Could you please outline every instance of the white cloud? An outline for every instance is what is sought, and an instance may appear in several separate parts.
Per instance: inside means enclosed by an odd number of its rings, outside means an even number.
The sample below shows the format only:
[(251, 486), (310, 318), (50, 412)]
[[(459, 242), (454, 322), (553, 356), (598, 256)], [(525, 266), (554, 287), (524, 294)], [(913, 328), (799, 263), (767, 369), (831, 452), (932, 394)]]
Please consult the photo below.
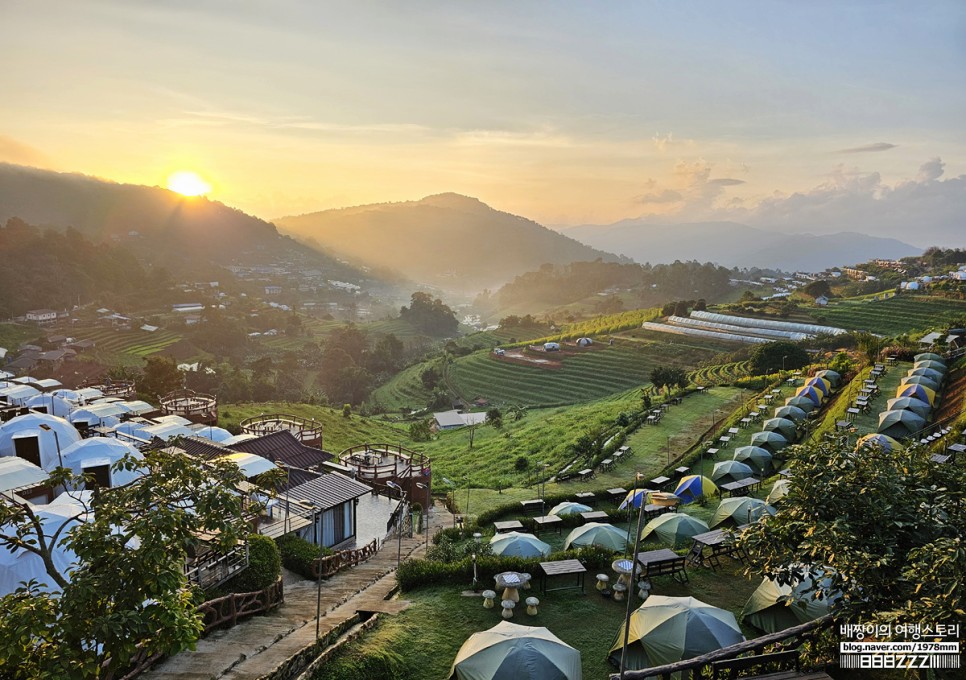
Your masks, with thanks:
[(884, 142), (880, 142), (839, 150), (838, 153), (850, 153), (848, 154), (860, 153), (881, 152), (890, 150), (898, 146), (895, 144)]

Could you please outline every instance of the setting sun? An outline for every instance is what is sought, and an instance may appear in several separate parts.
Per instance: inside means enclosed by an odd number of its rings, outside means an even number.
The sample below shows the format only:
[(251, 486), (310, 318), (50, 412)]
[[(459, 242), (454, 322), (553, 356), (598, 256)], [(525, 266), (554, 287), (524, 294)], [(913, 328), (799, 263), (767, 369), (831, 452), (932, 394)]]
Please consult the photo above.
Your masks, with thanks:
[(198, 196), (206, 194), (211, 191), (211, 185), (204, 180), (196, 173), (189, 171), (181, 171), (171, 174), (167, 181), (167, 188), (170, 190), (186, 196)]

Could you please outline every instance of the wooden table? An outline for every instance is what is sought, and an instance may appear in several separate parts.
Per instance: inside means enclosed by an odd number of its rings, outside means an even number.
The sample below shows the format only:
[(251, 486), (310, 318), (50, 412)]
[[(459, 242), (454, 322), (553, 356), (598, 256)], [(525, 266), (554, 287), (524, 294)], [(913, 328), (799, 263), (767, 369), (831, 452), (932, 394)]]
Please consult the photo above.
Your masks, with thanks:
[(613, 458), (605, 458), (600, 463), (600, 469), (603, 471), (607, 471), (613, 468), (614, 462)]
[(682, 466), (675, 469), (674, 472), (680, 477), (684, 476), (690, 472), (690, 468), (686, 466)]
[(581, 492), (576, 494), (575, 496), (578, 502), (593, 506), (596, 504), (597, 497), (594, 493), (589, 491), (587, 492)]
[(532, 499), (519, 502), (523, 510), (526, 514), (530, 514), (543, 511), (544, 505), (544, 501), (541, 499)]
[(853, 424), (848, 421), (841, 420), (836, 422), (836, 430), (846, 430), (850, 428)]
[(746, 428), (751, 425), (752, 419), (749, 415), (749, 417), (745, 417), (740, 420), (740, 426), (744, 428)]
[(513, 531), (522, 531), (523, 527), (522, 523), (516, 520), (512, 520), (508, 521), (502, 521), (494, 522), (496, 533), (501, 533)]
[(586, 480), (594, 477), (594, 470), (589, 468), (581, 470), (577, 473), (581, 480)]
[(536, 533), (539, 533), (540, 531), (549, 527), (555, 527), (560, 534), (560, 526), (563, 522), (562, 518), (556, 515), (546, 515), (533, 518), (533, 520), (536, 525)]
[(650, 480), (650, 483), (659, 489), (672, 480), (671, 478), (664, 476), (660, 476)]
[(623, 501), (629, 491), (623, 488), (618, 487), (616, 488), (607, 489), (606, 493), (612, 502), (619, 503)]
[(714, 447), (707, 449), (707, 453), (713, 458), (714, 458), (716, 457), (720, 450), (719, 448)]
[(860, 414), (860, 409), (856, 407), (849, 407), (846, 411), (852, 421)]
[(719, 437), (719, 441), (721, 448), (727, 448), (731, 440), (731, 436), (722, 435), (724, 436)]
[(737, 427), (733, 427), (728, 429), (728, 433), (731, 435), (735, 435), (739, 434), (739, 428)]
[(742, 550), (736, 545), (733, 534), (724, 528), (696, 535), (692, 537), (692, 545), (687, 558), (692, 564), (708, 566), (714, 571), (720, 565), (719, 556), (729, 556), (742, 561), (746, 556)]
[(579, 515), (586, 521), (607, 521), (609, 517), (607, 513), (603, 511), (592, 511), (588, 512), (583, 512)]
[(741, 496), (748, 495), (751, 491), (759, 489), (761, 484), (761, 479), (750, 477), (741, 480), (720, 485), (720, 489), (727, 492), (732, 496)]
[(641, 576), (647, 578), (663, 575), (670, 575), (677, 579), (680, 574), (684, 581), (688, 581), (686, 570), (686, 558), (679, 556), (671, 550), (666, 548), (637, 554), (637, 562), (641, 564), (642, 569)]
[[(544, 594), (551, 591), (571, 589), (572, 588), (580, 588), (581, 592), (584, 593), (584, 581), (586, 569), (578, 560), (571, 559), (548, 562), (541, 562), (540, 565), (542, 572), (542, 590)], [(550, 576), (576, 575), (576, 582), (574, 585), (562, 586), (556, 588), (548, 589), (547, 583)]]

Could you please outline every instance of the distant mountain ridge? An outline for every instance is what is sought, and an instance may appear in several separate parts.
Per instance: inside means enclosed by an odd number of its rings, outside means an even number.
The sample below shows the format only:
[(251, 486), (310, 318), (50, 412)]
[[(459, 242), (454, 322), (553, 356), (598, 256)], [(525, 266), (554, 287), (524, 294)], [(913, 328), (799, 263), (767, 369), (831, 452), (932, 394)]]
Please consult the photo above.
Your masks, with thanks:
[(306, 260), (306, 264), (324, 268), (335, 278), (358, 279), (365, 277), (361, 272), (279, 234), (274, 225), (225, 205), (202, 197), (188, 198), (162, 188), (111, 182), (77, 174), (60, 173), (15, 165), (0, 163), (0, 224), (14, 216), (31, 224), (61, 229), (73, 227), (94, 241), (117, 237), (130, 250), (148, 262), (175, 270), (188, 268), (199, 269), (210, 263), (225, 266), (232, 264), (252, 264), (288, 259)]
[(559, 228), (562, 233), (595, 247), (618, 253), (641, 263), (654, 263), (692, 260), (714, 262), (725, 267), (758, 267), (786, 270), (819, 271), (832, 266), (840, 266), (862, 262), (875, 258), (893, 259), (920, 254), (922, 249), (895, 239), (872, 236), (855, 232), (817, 235), (780, 233), (761, 229), (734, 222), (659, 223), (638, 219), (630, 219), (607, 225), (583, 225)]
[(477, 199), (453, 193), (442, 193), (414, 201), (366, 205), (279, 218), (274, 221), (282, 231), (315, 243), (354, 262), (397, 271), (414, 280), (452, 290), (470, 291), (486, 287), (496, 287), (522, 273), (537, 269), (544, 263), (559, 264), (592, 260), (619, 261), (620, 257), (590, 247), (530, 220), (491, 208)]

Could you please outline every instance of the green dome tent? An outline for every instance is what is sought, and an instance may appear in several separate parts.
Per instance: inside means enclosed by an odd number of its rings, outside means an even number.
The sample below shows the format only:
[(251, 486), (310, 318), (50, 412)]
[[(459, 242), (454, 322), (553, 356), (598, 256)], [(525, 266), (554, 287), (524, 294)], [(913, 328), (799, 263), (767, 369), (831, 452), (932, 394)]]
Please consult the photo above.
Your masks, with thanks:
[[(767, 634), (787, 629), (822, 617), (829, 613), (833, 602), (840, 598), (833, 596), (816, 599), (813, 593), (807, 592), (812, 586), (812, 580), (807, 578), (796, 585), (780, 585), (774, 580), (765, 578), (746, 603), (740, 617), (745, 624)], [(822, 581), (828, 584), (829, 578)]]
[(841, 375), (836, 371), (827, 369), (816, 372), (815, 376), (825, 379), (830, 383), (832, 387), (837, 387), (841, 380)]
[(765, 475), (772, 469), (773, 463), (773, 456), (771, 452), (766, 449), (755, 446), (742, 446), (735, 450), (733, 457), (734, 460), (747, 464), (759, 475)]
[(939, 392), (940, 383), (926, 376), (918, 375), (913, 375), (911, 376), (904, 376), (901, 380), (900, 387), (904, 387), (911, 384), (918, 384), (927, 387), (935, 392)]
[(887, 400), (887, 410), (909, 410), (926, 419), (933, 408), (928, 403), (913, 397), (899, 397)]
[(547, 628), (523, 626), (504, 621), (487, 630), (471, 635), (459, 650), (448, 677), (449, 680), (582, 680), (582, 670), (580, 652), (553, 635)]
[(510, 557), (547, 557), (551, 551), (551, 546), (540, 540), (531, 533), (513, 532), (494, 535), (489, 541), (494, 555)]
[(751, 439), (750, 445), (764, 448), (774, 453), (789, 445), (788, 440), (777, 432), (769, 431), (762, 431), (754, 434)]
[(746, 463), (734, 460), (726, 460), (721, 462), (715, 463), (711, 476), (712, 481), (719, 485), (725, 483), (737, 481), (755, 476), (752, 468)]
[(908, 410), (893, 410), (880, 413), (877, 432), (898, 439), (908, 438), (917, 434), (926, 424), (925, 419)]
[[(693, 658), (715, 650), (742, 642), (744, 638), (733, 614), (690, 597), (671, 597), (651, 595), (639, 608), (632, 612), (628, 629), (628, 643), (625, 667), (631, 670), (638, 670)], [(609, 655), (612, 662), (619, 665), (622, 652), (625, 628), (622, 623)]]
[(801, 396), (793, 396), (785, 400), (785, 406), (794, 406), (808, 413), (814, 410), (817, 406), (816, 402), (809, 398)]
[(687, 543), (693, 536), (710, 531), (709, 526), (704, 522), (684, 513), (667, 513), (659, 516), (649, 521), (642, 530), (641, 539), (643, 540), (653, 533), (663, 542), (672, 547)]
[(772, 418), (764, 421), (762, 429), (766, 431), (774, 431), (784, 436), (787, 440), (792, 441), (797, 437), (797, 427), (794, 421), (784, 418)]
[(605, 523), (590, 522), (572, 530), (565, 540), (564, 550), (568, 550), (572, 547), (584, 547), (594, 545), (617, 552), (626, 550), (628, 542), (628, 536), (627, 532)]
[(941, 383), (944, 377), (944, 372), (933, 368), (922, 367), (912, 369), (906, 374), (909, 376), (924, 376), (938, 383)]
[(785, 406), (775, 408), (774, 413), (774, 418), (783, 418), (795, 421), (797, 423), (803, 422), (807, 417), (807, 412), (797, 406), (787, 405)]
[(776, 515), (776, 510), (762, 500), (749, 497), (733, 497), (721, 500), (712, 518), (709, 526), (714, 528), (724, 523), (728, 523), (734, 526), (740, 526), (757, 521), (765, 514)]
[(929, 352), (921, 353), (914, 356), (914, 361), (916, 364), (927, 361), (934, 361), (945, 366), (946, 363), (943, 357), (935, 353)]
[(566, 501), (558, 504), (551, 508), (548, 514), (562, 517), (568, 515), (588, 512), (592, 510), (589, 506), (574, 502), (567, 502)]
[(886, 452), (890, 452), (895, 451), (901, 448), (901, 444), (895, 439), (886, 435), (878, 433), (872, 433), (863, 436), (858, 439), (855, 450), (858, 451), (863, 448), (874, 447), (881, 449)]

